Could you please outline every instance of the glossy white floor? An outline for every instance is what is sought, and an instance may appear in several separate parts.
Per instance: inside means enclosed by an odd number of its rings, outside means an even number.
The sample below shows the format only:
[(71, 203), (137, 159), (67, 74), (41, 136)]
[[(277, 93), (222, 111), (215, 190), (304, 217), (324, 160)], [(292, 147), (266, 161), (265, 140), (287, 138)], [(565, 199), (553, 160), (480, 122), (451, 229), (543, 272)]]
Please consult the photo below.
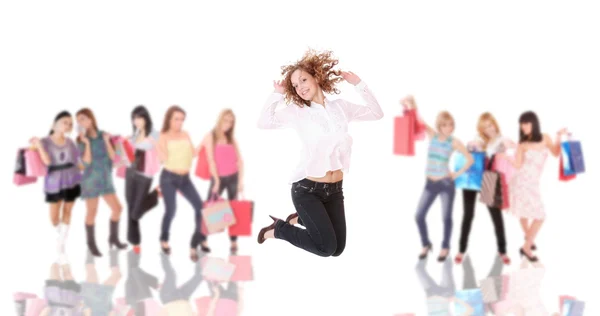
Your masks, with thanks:
[[(488, 277), (496, 256), (494, 231), (486, 209), (478, 203), (469, 250), (472, 268), (452, 264), (449, 270), (435, 260), (441, 241), (441, 218), (439, 202), (434, 203), (428, 219), (435, 251), (425, 267), (416, 268), (420, 246), (414, 215), (424, 182), (425, 144), (419, 144), (417, 158), (392, 157), (393, 117), (399, 114), (398, 98), (413, 92), (424, 117), (432, 123), (439, 110), (450, 110), (457, 120), (456, 136), (467, 142), (475, 134), (477, 118), (483, 111), (493, 111), (506, 135), (516, 140), (519, 113), (531, 109), (539, 114), (543, 130), (550, 134), (567, 125), (582, 142), (588, 170), (572, 183), (557, 182), (558, 160), (549, 157), (542, 180), (542, 192), (548, 216), (537, 241), (542, 267), (522, 271), (518, 253), (523, 237), (517, 219), (505, 213), (508, 248), (513, 263), (502, 271), (520, 284), (511, 290), (520, 297), (538, 297), (547, 313), (558, 311), (558, 295), (570, 295), (587, 302), (585, 315), (600, 315), (596, 294), (598, 277), (595, 249), (598, 215), (596, 198), (598, 149), (594, 147), (597, 119), (590, 111), (600, 102), (597, 94), (600, 50), (593, 40), (600, 28), (596, 10), (579, 4), (568, 7), (517, 3), (494, 7), (476, 3), (402, 4), (392, 8), (389, 1), (371, 1), (357, 5), (342, 1), (254, 2), (151, 5), (144, 2), (104, 2), (100, 7), (78, 2), (48, 3), (40, 1), (37, 5), (14, 3), (0, 5), (0, 33), (8, 50), (0, 51), (0, 104), (7, 106), (0, 129), (5, 137), (1, 188), (5, 216), (0, 234), (4, 242), (1, 268), (0, 315), (14, 314), (13, 292), (30, 292), (42, 297), (44, 284), (55, 258), (55, 233), (50, 226), (41, 183), (17, 188), (11, 182), (14, 150), (27, 145), (28, 137), (46, 135), (56, 112), (89, 106), (95, 111), (101, 128), (117, 135), (130, 133), (129, 111), (138, 103), (148, 106), (158, 129), (167, 106), (178, 103), (189, 112), (185, 125), (196, 143), (213, 125), (222, 107), (232, 107), (237, 115), (236, 133), (246, 164), (246, 196), (256, 201), (254, 232), (269, 223), (268, 213), (283, 218), (293, 211), (287, 178), (295, 163), (300, 144), (291, 132), (265, 132), (255, 129), (256, 118), (281, 65), (299, 58), (308, 46), (333, 50), (340, 59), (340, 68), (356, 72), (374, 91), (386, 115), (382, 121), (352, 125), (351, 132), (354, 139), (352, 170), (344, 181), (348, 230), (347, 247), (341, 258), (318, 258), (275, 239), (258, 246), (254, 237), (240, 240), (240, 255), (252, 256), (254, 280), (240, 283), (241, 315), (393, 315), (407, 312), (426, 316), (426, 291), (422, 284), (427, 272), (437, 284), (452, 271), (456, 291)], [(193, 225), (191, 207), (181, 199), (172, 228), (170, 260), (180, 285), (190, 280), (196, 271), (188, 256), (188, 244)], [(158, 242), (159, 228), (164, 208), (161, 202), (142, 222), (143, 248), (139, 267), (163, 283), (165, 279)], [(74, 277), (79, 283), (87, 278), (84, 226), (85, 206), (80, 200), (74, 210), (67, 251)], [(104, 256), (94, 261), (100, 283), (111, 275), (107, 238), (109, 210), (105, 204), (100, 204), (97, 237)], [(125, 296), (125, 286), (132, 277), (126, 250), (119, 253), (120, 277), (111, 299), (115, 302)], [(461, 194), (457, 192), (454, 210), (453, 256), (457, 249), (462, 213)], [(226, 236), (211, 236), (212, 256), (226, 258), (229, 246)], [(196, 299), (210, 294), (204, 279), (189, 298), (194, 308)], [(345, 82), (340, 97), (362, 102)], [(206, 197), (207, 184), (195, 179), (202, 196)], [(115, 178), (115, 186), (122, 200), (123, 181)], [(150, 291), (156, 303), (163, 305), (159, 290)], [(121, 239), (125, 241), (125, 223), (121, 224)]]

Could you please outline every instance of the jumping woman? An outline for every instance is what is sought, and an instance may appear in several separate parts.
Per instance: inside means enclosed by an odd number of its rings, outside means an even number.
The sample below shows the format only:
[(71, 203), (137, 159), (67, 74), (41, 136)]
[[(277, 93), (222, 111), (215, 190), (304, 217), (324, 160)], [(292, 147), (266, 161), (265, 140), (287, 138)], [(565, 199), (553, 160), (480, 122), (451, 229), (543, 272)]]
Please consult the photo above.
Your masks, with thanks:
[[(293, 128), (301, 138), (303, 145), (300, 162), (291, 179), (292, 184), (291, 191), (296, 213), (290, 215), (285, 222), (272, 216), (273, 223), (259, 232), (257, 241), (262, 244), (268, 237), (284, 240), (299, 248), (323, 257), (338, 256), (344, 251), (346, 240), (346, 227), (342, 183), (343, 175), (349, 172), (352, 140), (348, 132), (348, 123), (355, 121), (369, 121), (378, 120), (383, 117), (383, 111), (367, 85), (355, 73), (333, 70), (338, 63), (329, 51), (319, 53), (309, 50), (302, 59), (294, 64), (282, 67), (283, 82), (274, 82), (275, 91), (266, 102), (258, 122), (258, 127), (264, 129)], [(338, 94), (337, 84), (344, 80), (353, 85), (366, 103), (366, 106), (354, 104), (342, 99), (327, 99), (324, 94)], [(294, 226), (296, 222), (307, 228), (303, 229)], [(276, 110), (277, 105), (283, 105), (284, 109)]]

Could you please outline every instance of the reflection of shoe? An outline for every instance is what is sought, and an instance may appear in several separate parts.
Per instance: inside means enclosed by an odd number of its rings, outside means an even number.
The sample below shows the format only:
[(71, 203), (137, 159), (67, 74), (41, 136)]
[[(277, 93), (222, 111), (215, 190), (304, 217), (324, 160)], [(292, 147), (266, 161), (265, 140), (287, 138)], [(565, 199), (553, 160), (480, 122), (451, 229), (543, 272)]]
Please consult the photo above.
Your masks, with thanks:
[(511, 261), (509, 257), (505, 254), (501, 254), (500, 257), (501, 255), (502, 262), (506, 265), (510, 265)]
[(134, 253), (139, 255), (141, 252), (141, 246), (139, 245), (134, 245), (133, 249)]
[(274, 222), (270, 225), (261, 229), (259, 232), (257, 241), (258, 241), (259, 244), (265, 243), (263, 242), (266, 240), (264, 236), (268, 231), (273, 230), (274, 230), (276, 225), (278, 221), (282, 221), (281, 220), (270, 215), (269, 216), (273, 221)]
[(230, 251), (230, 252), (232, 255), (236, 255), (238, 250), (238, 248), (236, 244), (235, 246), (231, 246)]
[(455, 260), (454, 260), (456, 264), (461, 264), (463, 261), (463, 255), (464, 254), (460, 253), (456, 255)]
[(161, 248), (162, 252), (166, 255), (170, 255), (171, 253), (171, 248), (169, 247), (164, 247), (161, 243)]

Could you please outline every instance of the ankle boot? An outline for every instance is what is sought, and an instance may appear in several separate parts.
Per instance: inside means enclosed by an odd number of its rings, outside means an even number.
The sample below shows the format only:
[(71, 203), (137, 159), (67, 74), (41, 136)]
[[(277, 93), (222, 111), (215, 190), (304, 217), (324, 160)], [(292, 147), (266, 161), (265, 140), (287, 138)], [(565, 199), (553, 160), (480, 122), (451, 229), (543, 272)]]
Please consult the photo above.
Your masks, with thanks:
[(112, 221), (111, 219), (110, 224), (109, 247), (112, 249), (113, 245), (114, 246), (119, 249), (123, 249), (127, 248), (127, 244), (124, 244), (119, 241), (118, 235), (118, 231), (119, 221)]
[(95, 239), (95, 226), (93, 225), (87, 225), (86, 223), (86, 229), (87, 245), (89, 250), (92, 255), (99, 257), (103, 256), (102, 255), (98, 249)]

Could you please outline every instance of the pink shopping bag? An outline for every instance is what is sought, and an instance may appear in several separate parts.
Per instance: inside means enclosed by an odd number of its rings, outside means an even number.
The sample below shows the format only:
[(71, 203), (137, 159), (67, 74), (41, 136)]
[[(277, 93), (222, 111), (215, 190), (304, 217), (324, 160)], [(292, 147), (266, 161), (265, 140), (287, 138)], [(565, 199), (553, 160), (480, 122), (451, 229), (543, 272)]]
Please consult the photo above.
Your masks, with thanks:
[(160, 169), (161, 164), (156, 149), (152, 149), (145, 152), (144, 171), (145, 174), (152, 177), (158, 173)]
[(33, 299), (28, 299), (27, 302), (26, 307), (25, 316), (39, 316), (44, 309), (47, 305), (47, 301), (44, 299), (37, 298)]
[(126, 171), (127, 167), (125, 166), (119, 166), (116, 170), (116, 176), (119, 178), (125, 179)]
[(14, 301), (21, 301), (29, 299), (34, 299), (38, 297), (36, 294), (31, 293), (19, 292), (15, 292), (17, 293), (13, 293), (13, 297)]
[(28, 177), (24, 175), (16, 173), (15, 173), (13, 177), (13, 183), (18, 186), (26, 185), (29, 184), (34, 183), (37, 181), (37, 177)]
[(231, 281), (237, 282), (240, 281), (253, 281), (253, 275), (252, 260), (251, 256), (229, 256), (229, 262), (235, 265), (235, 269), (231, 277)]
[(26, 173), (25, 175), (29, 177), (42, 177), (46, 175), (47, 171), (47, 166), (43, 162), (40, 155), (39, 150), (27, 149), (24, 154), (25, 157)]

